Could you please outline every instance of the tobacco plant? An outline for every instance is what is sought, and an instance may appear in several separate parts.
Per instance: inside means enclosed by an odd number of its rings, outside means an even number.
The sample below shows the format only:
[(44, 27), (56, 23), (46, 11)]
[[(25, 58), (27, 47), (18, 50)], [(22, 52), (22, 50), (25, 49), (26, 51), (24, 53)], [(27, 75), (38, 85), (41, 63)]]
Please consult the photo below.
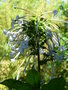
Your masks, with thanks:
[[(60, 36), (60, 28), (58, 23), (54, 22), (55, 21), (61, 22), (64, 23), (68, 23), (67, 21), (59, 20), (51, 18), (51, 19), (46, 18), (43, 14), (40, 16), (36, 16), (35, 14), (31, 16), (30, 15), (31, 19), (29, 21), (26, 15), (21, 17), (17, 15), (15, 19), (11, 19), (11, 28), (7, 30), (4, 30), (3, 33), (7, 36), (8, 40), (8, 44), (10, 49), (11, 49), (10, 55), (11, 57), (11, 61), (14, 62), (19, 59), (17, 58), (21, 55), (23, 55), (24, 59), (23, 59), (21, 64), (18, 69), (23, 65), (24, 65), (23, 74), (22, 72), (23, 77), (21, 80), (19, 76), (20, 74), (20, 72), (17, 73), (16, 79), (9, 79), (2, 82), (0, 83), (7, 86), (8, 86), (9, 90), (36, 90), (65, 90), (66, 82), (63, 76), (58, 76), (54, 75), (54, 62), (58, 61), (59, 62), (60, 62), (66, 59), (65, 54), (65, 47), (61, 45), (61, 42), (62, 38)], [(51, 80), (50, 80), (47, 85), (44, 78), (44, 81), (42, 78), (45, 74), (47, 72), (42, 72), (45, 70), (44, 66), (46, 66), (48, 62), (51, 62), (52, 64), (52, 73)], [(54, 15), (52, 16), (55, 17), (58, 13), (58, 11), (56, 10), (52, 10), (54, 11), (49, 12)], [(49, 13), (48, 11), (47, 13)]]

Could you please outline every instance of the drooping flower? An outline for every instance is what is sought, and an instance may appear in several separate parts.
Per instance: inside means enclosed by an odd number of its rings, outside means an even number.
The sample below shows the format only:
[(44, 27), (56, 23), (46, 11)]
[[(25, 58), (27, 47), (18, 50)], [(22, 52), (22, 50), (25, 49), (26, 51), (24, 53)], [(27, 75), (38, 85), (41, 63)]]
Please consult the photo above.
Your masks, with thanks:
[(54, 10), (53, 12), (54, 16), (57, 15), (58, 11), (57, 13), (57, 10)]
[(65, 49), (63, 46), (61, 46), (57, 49), (60, 50), (61, 52), (66, 50)]
[(64, 58), (63, 54), (57, 55), (59, 54), (55, 54), (54, 56), (54, 60), (55, 59), (59, 61), (63, 60)]
[(28, 48), (28, 41), (22, 41), (21, 43), (21, 47), (24, 49)]
[(46, 33), (46, 38), (49, 39), (53, 36), (52, 35), (50, 31), (48, 30)]

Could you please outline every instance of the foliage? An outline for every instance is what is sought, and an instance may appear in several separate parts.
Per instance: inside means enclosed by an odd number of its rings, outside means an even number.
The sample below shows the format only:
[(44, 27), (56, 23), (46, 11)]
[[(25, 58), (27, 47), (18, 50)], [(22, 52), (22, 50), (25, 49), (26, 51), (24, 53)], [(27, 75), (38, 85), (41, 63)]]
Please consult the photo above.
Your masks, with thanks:
[[(41, 90), (66, 90), (65, 87), (66, 83), (64, 79), (65, 78), (60, 77), (62, 78), (56, 78), (51, 80), (48, 84), (44, 85), (43, 86)], [(61, 82), (62, 82), (62, 83), (61, 84)], [(59, 87), (58, 88), (58, 86), (59, 86)]]
[[(26, 80), (25, 82), (24, 80), (24, 83), (18, 80), (10, 79), (6, 80), (2, 82), (0, 82), (2, 84), (8, 86), (9, 89), (22, 90), (26, 90), (30, 89), (31, 90), (36, 90), (34, 89), (39, 90), (38, 85), (38, 83), (37, 83), (40, 79), (40, 77), (36, 77), (37, 74), (37, 76), (40, 75), (36, 70), (33, 69), (31, 70), (27, 73)], [(64, 78), (62, 77), (58, 78), (56, 78), (51, 80), (48, 84), (42, 85), (40, 90), (46, 90), (44, 89), (48, 90), (52, 89), (53, 90), (61, 90), (59, 89), (63, 90), (67, 90), (65, 88), (66, 83)], [(62, 82), (62, 83), (61, 84), (61, 82)], [(59, 87), (58, 88), (58, 86), (59, 86)]]

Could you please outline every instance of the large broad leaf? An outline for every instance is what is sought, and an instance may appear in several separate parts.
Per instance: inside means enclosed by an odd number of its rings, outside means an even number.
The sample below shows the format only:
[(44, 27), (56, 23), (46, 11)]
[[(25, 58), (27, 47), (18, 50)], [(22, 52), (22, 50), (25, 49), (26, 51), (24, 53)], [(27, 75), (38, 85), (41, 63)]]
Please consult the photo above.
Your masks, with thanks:
[(51, 80), (48, 84), (44, 85), (43, 85), (41, 90), (66, 90), (65, 87), (66, 83), (64, 78), (62, 77), (58, 78), (56, 78)]
[(25, 83), (23, 83), (20, 81), (12, 79), (8, 79), (2, 82), (0, 82), (0, 84), (7, 86), (9, 89), (22, 90), (33, 90), (31, 86), (29, 84)]
[(40, 76), (39, 72), (35, 71), (37, 70), (31, 69), (28, 73), (26, 77), (26, 82), (30, 84), (30, 85), (34, 87), (38, 87), (40, 82)]

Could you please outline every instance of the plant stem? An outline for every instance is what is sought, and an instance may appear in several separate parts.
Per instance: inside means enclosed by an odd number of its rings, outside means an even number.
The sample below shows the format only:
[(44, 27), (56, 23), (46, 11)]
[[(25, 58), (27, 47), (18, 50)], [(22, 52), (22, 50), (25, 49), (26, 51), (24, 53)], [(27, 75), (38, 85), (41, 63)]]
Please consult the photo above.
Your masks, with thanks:
[[(37, 41), (37, 51), (38, 63), (38, 71), (40, 74), (40, 59), (39, 46), (39, 38), (38, 25), (38, 19), (37, 17), (36, 26), (36, 33), (37, 37), (36, 35)], [(40, 81), (39, 83), (39, 90), (40, 90)]]
[(38, 61), (38, 70), (40, 73), (40, 58), (39, 47), (39, 36), (37, 39), (37, 49)]
[(38, 62), (38, 70), (40, 73), (40, 59), (39, 46), (39, 38), (38, 25), (38, 18), (37, 16), (36, 27), (36, 33), (37, 37), (36, 35), (37, 41), (37, 50)]

